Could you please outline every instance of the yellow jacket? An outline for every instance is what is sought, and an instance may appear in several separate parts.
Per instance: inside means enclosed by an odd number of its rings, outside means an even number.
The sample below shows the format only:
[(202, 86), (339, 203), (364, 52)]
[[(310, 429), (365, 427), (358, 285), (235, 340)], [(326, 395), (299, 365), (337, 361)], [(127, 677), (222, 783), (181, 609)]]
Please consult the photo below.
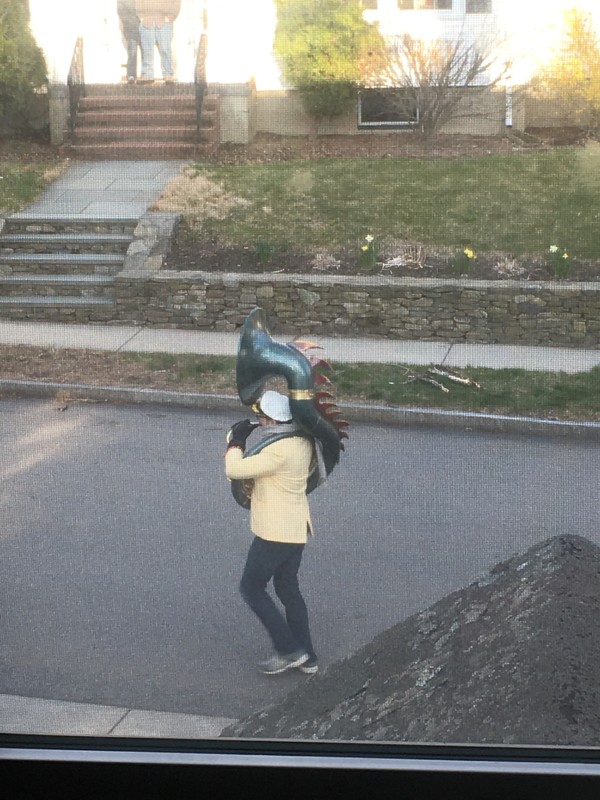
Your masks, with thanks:
[(254, 479), (250, 510), (250, 526), (253, 533), (266, 540), (290, 543), (307, 543), (307, 533), (313, 533), (306, 491), (306, 486), (312, 455), (313, 445), (308, 439), (294, 436), (278, 440), (255, 455), (244, 458), (240, 448), (232, 448), (227, 451), (225, 459), (226, 478), (237, 480)]

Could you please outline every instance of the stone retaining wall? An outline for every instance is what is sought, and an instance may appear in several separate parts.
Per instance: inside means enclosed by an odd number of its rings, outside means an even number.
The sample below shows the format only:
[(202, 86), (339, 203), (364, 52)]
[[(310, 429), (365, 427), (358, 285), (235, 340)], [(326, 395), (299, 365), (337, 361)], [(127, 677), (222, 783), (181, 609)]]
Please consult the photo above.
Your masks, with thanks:
[(234, 331), (242, 323), (250, 309), (258, 305), (266, 310), (273, 333), (311, 333), (351, 335), (372, 335), (400, 339), (600, 348), (600, 283), (496, 281), (421, 279), (287, 275), (221, 274), (202, 272), (152, 273), (130, 270), (116, 276), (116, 302), (115, 321), (188, 329)]

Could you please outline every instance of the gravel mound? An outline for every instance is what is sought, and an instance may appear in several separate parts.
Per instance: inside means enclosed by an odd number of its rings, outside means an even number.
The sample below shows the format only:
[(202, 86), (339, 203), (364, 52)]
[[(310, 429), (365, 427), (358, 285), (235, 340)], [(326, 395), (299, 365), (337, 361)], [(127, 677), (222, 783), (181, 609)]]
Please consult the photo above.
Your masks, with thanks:
[(591, 746), (600, 745), (600, 548), (582, 537), (560, 535), (493, 567), (486, 576), (378, 635), (372, 642), (295, 689), (282, 701), (223, 730), (222, 737), (355, 741)]

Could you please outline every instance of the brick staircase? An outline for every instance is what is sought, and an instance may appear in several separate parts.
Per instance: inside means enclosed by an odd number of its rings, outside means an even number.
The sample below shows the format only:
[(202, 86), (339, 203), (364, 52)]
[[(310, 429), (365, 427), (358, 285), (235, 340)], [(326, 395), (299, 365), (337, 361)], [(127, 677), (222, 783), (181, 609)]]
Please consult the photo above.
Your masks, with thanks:
[(17, 320), (41, 320), (65, 322), (109, 322), (113, 320), (115, 307), (114, 290), (114, 275), (121, 271), (138, 219), (83, 219), (27, 217), (23, 215), (7, 218), (0, 234), (0, 317)]
[(67, 136), (68, 143), (64, 150), (72, 157), (91, 160), (102, 159), (184, 159), (198, 157), (213, 151), (219, 144), (218, 115), (218, 96), (208, 94), (204, 96), (199, 127), (197, 122), (195, 84), (172, 83), (161, 85), (87, 85), (79, 103), (72, 133)]

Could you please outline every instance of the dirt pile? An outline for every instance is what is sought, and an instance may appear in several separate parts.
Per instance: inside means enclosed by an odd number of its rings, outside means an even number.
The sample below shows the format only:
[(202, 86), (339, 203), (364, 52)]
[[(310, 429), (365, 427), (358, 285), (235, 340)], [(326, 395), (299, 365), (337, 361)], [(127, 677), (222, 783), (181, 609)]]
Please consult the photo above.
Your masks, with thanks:
[(554, 537), (496, 566), (481, 580), (442, 599), (430, 608), (383, 632), (358, 652), (305, 682), (278, 704), (258, 712), (223, 731), (222, 736), (353, 741), (514, 744), (597, 746), (600, 742), (600, 640), (600, 548), (579, 536)]

